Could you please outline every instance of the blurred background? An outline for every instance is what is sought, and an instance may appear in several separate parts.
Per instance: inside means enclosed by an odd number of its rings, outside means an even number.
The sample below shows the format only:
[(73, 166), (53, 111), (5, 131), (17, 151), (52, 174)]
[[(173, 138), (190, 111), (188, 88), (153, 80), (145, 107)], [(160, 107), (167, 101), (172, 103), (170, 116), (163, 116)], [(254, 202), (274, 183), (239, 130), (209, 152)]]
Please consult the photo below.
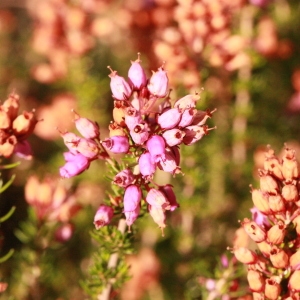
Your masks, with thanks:
[[(101, 161), (93, 164), (89, 170), (76, 178), (59, 180), (58, 168), (64, 164), (62, 153), (66, 150), (57, 128), (63, 131), (74, 129), (74, 109), (81, 115), (99, 123), (102, 138), (108, 136), (107, 126), (112, 118), (113, 101), (109, 87), (109, 65), (125, 78), (131, 63), (140, 51), (143, 66), (149, 77), (164, 61), (172, 90), (171, 99), (175, 100), (189, 93), (201, 92), (201, 99), (197, 104), (198, 110), (217, 109), (208, 125), (218, 127), (197, 144), (181, 149), (182, 158), (181, 165), (183, 174), (175, 178), (158, 173), (155, 181), (162, 183), (172, 183), (181, 207), (168, 216), (164, 238), (148, 215), (134, 224), (134, 255), (128, 256), (128, 261), (131, 265), (132, 279), (116, 291), (115, 299), (137, 300), (142, 299), (208, 299), (207, 288), (202, 279), (220, 276), (215, 271), (223, 254), (230, 256), (227, 246), (231, 246), (240, 218), (249, 217), (252, 204), (249, 184), (257, 185), (257, 169), (262, 166), (265, 151), (269, 144), (279, 155), (285, 143), (296, 150), (300, 158), (300, 33), (300, 5), (298, 0), (131, 0), (123, 1), (89, 0), (0, 0), (0, 98), (2, 103), (12, 91), (20, 95), (21, 111), (35, 109), (38, 121), (34, 134), (29, 138), (34, 158), (30, 161), (23, 161), (17, 168), (2, 171), (1, 176), (5, 183), (16, 173), (14, 183), (1, 195), (0, 207), (1, 217), (14, 205), (17, 209), (10, 218), (1, 224), (1, 257), (13, 248), (15, 252), (11, 258), (0, 265), (1, 283), (9, 283), (2, 299), (86, 299), (79, 282), (85, 277), (92, 253), (97, 245), (93, 243), (89, 233), (93, 228), (94, 213), (103, 200), (110, 183), (104, 179), (105, 166)], [(39, 229), (41, 217), (30, 201), (30, 182), (34, 188), (43, 184), (39, 197), (44, 204), (57, 193), (63, 194), (66, 213), (58, 212), (49, 220), (54, 240), (49, 244), (45, 234)], [(21, 160), (14, 158), (8, 160), (3, 159), (1, 164)], [(38, 256), (36, 249), (47, 250)]]

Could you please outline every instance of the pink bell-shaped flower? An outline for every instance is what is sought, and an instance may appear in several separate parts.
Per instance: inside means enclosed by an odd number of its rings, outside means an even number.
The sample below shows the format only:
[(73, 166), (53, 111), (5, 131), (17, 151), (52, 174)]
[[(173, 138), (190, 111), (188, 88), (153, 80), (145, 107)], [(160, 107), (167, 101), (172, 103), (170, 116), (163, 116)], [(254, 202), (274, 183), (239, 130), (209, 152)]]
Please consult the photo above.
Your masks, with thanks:
[(149, 152), (153, 161), (154, 162), (158, 162), (161, 158), (164, 159), (165, 155), (165, 148), (166, 146), (163, 137), (162, 137), (158, 135), (152, 135), (148, 140), (146, 144), (147, 149)]
[(182, 113), (180, 112), (178, 108), (172, 108), (167, 110), (160, 115), (159, 115), (157, 119), (157, 123), (159, 124), (162, 129), (171, 129), (177, 126), (180, 121)]
[(95, 216), (94, 217), (94, 222), (93, 222), (97, 230), (98, 229), (109, 224), (111, 221), (113, 217), (114, 212), (112, 207), (105, 205), (100, 205), (100, 206), (96, 212)]
[(113, 136), (110, 138), (108, 138), (103, 141), (102, 142), (103, 146), (107, 149), (116, 154), (127, 153), (129, 150), (129, 141), (127, 136)]
[(132, 89), (127, 81), (122, 77), (118, 75), (117, 76), (117, 71), (114, 71), (108, 67), (111, 71), (111, 74), (108, 76), (111, 78), (110, 85), (111, 90), (114, 98), (118, 100), (127, 100), (131, 96), (132, 90)]
[(149, 135), (149, 131), (148, 124), (146, 123), (142, 123), (138, 124), (130, 131), (130, 135), (135, 144), (141, 145), (145, 143), (148, 139)]
[(132, 184), (135, 178), (131, 170), (132, 169), (127, 168), (118, 173), (114, 178), (113, 183), (121, 187), (126, 187), (131, 184)]
[(162, 192), (154, 188), (151, 188), (148, 192), (145, 200), (149, 205), (162, 208), (165, 209), (170, 209), (170, 204), (165, 194)]
[(145, 86), (146, 86), (147, 81), (146, 74), (140, 63), (141, 62), (140, 57), (140, 53), (138, 53), (138, 58), (136, 61), (132, 62), (131, 61), (131, 66), (129, 69), (128, 73), (128, 77), (129, 81), (133, 87), (133, 89), (138, 90)]
[(126, 188), (123, 199), (124, 208), (124, 212), (130, 212), (135, 210), (138, 205), (139, 205), (141, 200), (142, 194), (140, 187), (136, 185), (130, 185)]
[(87, 139), (91, 139), (98, 138), (100, 133), (99, 127), (98, 124), (86, 118), (80, 117), (75, 111), (75, 125), (77, 129), (83, 137)]
[(175, 128), (174, 129), (166, 130), (162, 135), (165, 140), (167, 145), (171, 147), (177, 145), (181, 144), (184, 136), (185, 136), (185, 132), (179, 129)]
[(157, 72), (154, 72), (150, 79), (150, 81), (148, 85), (148, 89), (151, 94), (159, 98), (162, 98), (166, 96), (168, 91), (168, 77), (166, 71), (163, 70), (163, 67), (160, 67)]
[(144, 152), (140, 157), (138, 161), (140, 172), (144, 177), (151, 177), (154, 173), (156, 169), (156, 164), (153, 163), (152, 160), (151, 156), (149, 152)]
[(90, 162), (85, 156), (79, 153), (73, 154), (75, 153), (69, 152), (65, 152), (64, 155), (66, 162), (64, 166), (59, 169), (61, 177), (65, 178), (69, 178), (77, 175), (81, 173), (85, 170), (89, 168)]

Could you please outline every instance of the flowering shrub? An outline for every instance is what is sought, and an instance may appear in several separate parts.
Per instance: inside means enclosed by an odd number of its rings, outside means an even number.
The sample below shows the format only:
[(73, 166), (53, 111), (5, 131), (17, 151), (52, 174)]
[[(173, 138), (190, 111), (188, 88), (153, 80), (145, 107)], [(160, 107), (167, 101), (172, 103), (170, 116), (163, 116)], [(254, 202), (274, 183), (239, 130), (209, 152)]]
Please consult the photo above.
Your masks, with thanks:
[[(67, 178), (77, 175), (89, 168), (91, 162), (99, 158), (109, 161), (118, 171), (112, 182), (123, 190), (123, 202), (111, 198), (112, 206), (101, 205), (95, 214), (94, 223), (97, 229), (110, 223), (114, 210), (121, 211), (125, 214), (126, 222), (129, 227), (133, 224), (140, 214), (143, 198), (147, 210), (154, 220), (162, 230), (165, 226), (166, 210), (174, 211), (179, 205), (171, 185), (159, 185), (153, 181), (155, 171), (159, 169), (174, 175), (180, 173), (180, 155), (179, 148), (180, 144), (191, 145), (203, 138), (210, 130), (206, 124), (207, 119), (211, 117), (212, 112), (196, 110), (196, 105), (199, 95), (187, 95), (172, 103), (169, 94), (167, 73), (162, 66), (147, 79), (146, 74), (140, 63), (140, 57), (135, 61), (131, 62), (131, 66), (128, 71), (128, 81), (111, 69), (110, 84), (112, 95), (114, 100), (113, 119), (109, 126), (109, 138), (100, 139), (100, 130), (97, 123), (76, 114), (75, 125), (82, 137), (70, 132), (65, 132), (61, 134), (69, 152), (64, 153), (66, 164), (59, 169), (62, 177)], [(112, 161), (111, 154), (124, 154), (131, 158), (131, 164), (127, 166), (123, 164), (116, 164)], [(118, 194), (118, 198), (122, 195)]]
[(286, 146), (282, 160), (275, 156), (274, 151), (270, 148), (266, 154), (263, 170), (259, 170), (260, 184), (260, 189), (252, 189), (252, 198), (254, 205), (252, 219), (246, 218), (240, 223), (250, 238), (257, 246), (257, 250), (254, 251), (246, 247), (235, 246), (234, 253), (236, 258), (247, 266), (247, 276), (249, 287), (253, 295), (253, 299), (299, 299), (299, 293), (300, 289), (299, 282), (300, 275), (299, 268), (299, 222), (300, 218), (299, 199), (299, 176), (298, 163), (295, 156), (295, 151)]

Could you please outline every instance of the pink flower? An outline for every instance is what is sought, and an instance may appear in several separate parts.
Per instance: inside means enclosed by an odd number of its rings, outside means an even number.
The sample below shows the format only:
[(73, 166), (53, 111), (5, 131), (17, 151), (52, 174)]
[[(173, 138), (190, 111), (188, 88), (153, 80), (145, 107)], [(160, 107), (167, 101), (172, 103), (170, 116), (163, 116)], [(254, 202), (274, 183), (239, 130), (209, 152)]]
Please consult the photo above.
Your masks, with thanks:
[(190, 109), (185, 109), (182, 114), (180, 122), (178, 124), (179, 127), (185, 127), (191, 125), (197, 113), (197, 109), (193, 108), (188, 108)]
[(153, 163), (152, 160), (151, 156), (149, 152), (144, 152), (140, 157), (138, 161), (139, 168), (140, 172), (143, 176), (148, 177), (153, 175), (156, 169), (156, 164)]
[(64, 142), (68, 149), (72, 152), (76, 152), (77, 147), (79, 142), (81, 138), (75, 134), (71, 132), (64, 132), (66, 133), (61, 133), (62, 139), (63, 137)]
[(114, 98), (118, 100), (126, 100), (130, 97), (132, 92), (132, 88), (130, 86), (124, 78), (118, 75), (117, 76), (117, 71), (113, 71), (111, 68), (111, 74), (108, 76), (111, 78), (110, 87)]
[(117, 174), (114, 178), (113, 182), (117, 185), (121, 187), (126, 187), (131, 184), (132, 184), (135, 178), (131, 170), (127, 168), (128, 169), (123, 170)]
[(176, 200), (176, 196), (173, 190), (173, 189), (172, 185), (168, 184), (164, 186), (162, 186), (158, 189), (165, 194), (164, 195), (167, 197), (167, 198), (170, 205), (170, 211), (174, 211), (179, 205), (177, 201)]
[(160, 67), (157, 72), (154, 72), (152, 76), (148, 85), (148, 89), (151, 94), (159, 98), (162, 98), (166, 96), (168, 91), (168, 79), (166, 71), (163, 70), (163, 67)]
[(196, 105), (196, 101), (200, 98), (199, 95), (190, 95), (190, 94), (181, 98), (175, 102), (174, 107), (181, 109), (183, 109), (194, 108)]
[(128, 74), (128, 78), (131, 84), (135, 90), (138, 90), (145, 86), (147, 82), (147, 80), (145, 72), (140, 63), (141, 62), (140, 58), (140, 54), (138, 52), (138, 58), (136, 61), (132, 62), (131, 61), (131, 66), (129, 69)]
[(69, 178), (77, 175), (81, 173), (85, 170), (89, 168), (90, 162), (85, 156), (79, 153), (75, 154), (70, 152), (65, 152), (64, 155), (66, 162), (64, 166), (60, 168), (60, 173), (61, 177), (65, 178)]
[(136, 185), (129, 185), (126, 189), (124, 195), (123, 201), (124, 205), (124, 212), (130, 212), (135, 210), (140, 203), (142, 195), (141, 188)]
[(138, 217), (140, 212), (140, 205), (139, 205), (132, 211), (128, 211), (128, 212), (126, 211), (124, 212), (126, 220), (126, 224), (130, 227), (135, 221)]
[(185, 132), (179, 129), (175, 128), (174, 129), (166, 130), (162, 135), (165, 140), (167, 145), (171, 147), (177, 145), (181, 144), (184, 136), (185, 136)]
[(83, 137), (87, 139), (91, 139), (98, 138), (100, 133), (100, 132), (98, 124), (86, 118), (80, 117), (76, 112), (75, 115), (75, 125), (77, 129)]
[(112, 152), (118, 154), (123, 153), (127, 153), (129, 150), (129, 141), (127, 136), (113, 136), (110, 138), (108, 138), (103, 141), (102, 142), (103, 146)]
[(169, 109), (163, 113), (158, 117), (157, 122), (163, 130), (164, 129), (171, 129), (177, 126), (181, 118), (181, 112), (177, 109), (179, 108), (172, 108), (170, 109)]
[(149, 205), (149, 212), (155, 223), (163, 230), (166, 226), (165, 221), (166, 219), (165, 210), (160, 207), (153, 206)]
[(113, 217), (114, 212), (112, 207), (105, 205), (100, 205), (100, 206), (96, 212), (95, 216), (94, 217), (94, 222), (93, 222), (97, 230), (102, 227), (109, 224), (111, 221)]
[(164, 159), (165, 155), (165, 147), (166, 147), (164, 139), (160, 136), (156, 135), (153, 135), (147, 142), (146, 146), (151, 156), (153, 162), (158, 162), (161, 158)]
[(144, 144), (148, 139), (149, 135), (149, 131), (148, 124), (146, 123), (139, 123), (141, 124), (137, 124), (130, 132), (130, 135), (135, 144), (140, 145)]
[(206, 125), (200, 126), (196, 125), (192, 125), (190, 126), (186, 126), (188, 127), (184, 128), (185, 136), (183, 139), (184, 144), (189, 145), (190, 145), (200, 140), (203, 136), (207, 134), (207, 127)]
[(148, 192), (148, 193), (145, 200), (149, 205), (157, 207), (164, 209), (170, 209), (170, 204), (165, 194), (162, 192), (154, 188), (151, 188)]
[(140, 111), (136, 109), (133, 107), (128, 107), (125, 111), (125, 123), (129, 129), (129, 130), (133, 130), (135, 126), (143, 121), (141, 115)]
[(92, 159), (96, 158), (99, 152), (99, 149), (97, 143), (92, 140), (83, 138), (80, 138), (77, 145), (76, 150), (87, 158)]

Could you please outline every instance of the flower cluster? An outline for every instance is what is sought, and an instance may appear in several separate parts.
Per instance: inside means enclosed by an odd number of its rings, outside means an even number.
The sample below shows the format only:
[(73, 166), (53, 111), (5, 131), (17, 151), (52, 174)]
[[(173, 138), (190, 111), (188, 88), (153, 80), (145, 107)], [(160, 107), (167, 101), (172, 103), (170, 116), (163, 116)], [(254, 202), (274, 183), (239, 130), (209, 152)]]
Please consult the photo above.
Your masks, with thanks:
[(60, 224), (55, 233), (55, 236), (58, 241), (67, 241), (72, 235), (74, 230), (73, 225), (70, 221), (72, 217), (80, 210), (80, 206), (77, 202), (74, 194), (69, 194), (66, 187), (52, 178), (48, 177), (41, 181), (35, 176), (30, 176), (27, 181), (25, 188), (25, 198), (28, 204), (32, 207), (39, 222), (54, 222)]
[(26, 139), (33, 131), (37, 122), (34, 111), (30, 112), (25, 111), (24, 110), (22, 114), (18, 115), (20, 105), (19, 100), (19, 95), (12, 93), (3, 103), (0, 107), (0, 156), (9, 157), (14, 153), (21, 157), (27, 159), (31, 159), (31, 149), (29, 144)]
[(250, 289), (253, 293), (253, 299), (287, 299), (291, 300), (300, 299), (300, 209), (299, 186), (300, 181), (298, 165), (295, 155), (295, 151), (286, 147), (284, 154), (281, 160), (276, 157), (273, 150), (270, 148), (266, 154), (263, 170), (259, 170), (260, 184), (260, 189), (252, 189), (252, 198), (254, 205), (252, 211), (253, 215), (252, 219), (246, 218), (241, 222), (242, 227), (246, 233), (257, 246), (257, 251), (255, 252), (247, 247), (239, 246), (235, 245), (233, 251), (238, 260), (247, 265), (248, 272), (247, 277)]
[[(109, 137), (101, 140), (97, 124), (84, 118), (78, 117), (75, 122), (78, 130), (84, 137), (79, 137), (73, 133), (67, 132), (62, 134), (65, 143), (70, 152), (65, 153), (66, 165), (59, 170), (62, 177), (70, 177), (78, 174), (88, 168), (91, 161), (98, 158), (109, 159), (109, 153), (116, 154), (126, 154), (134, 159), (133, 166), (126, 166), (120, 169), (113, 179), (113, 183), (123, 190), (124, 195), (121, 203), (126, 219), (127, 225), (131, 226), (140, 214), (142, 198), (144, 199), (149, 213), (160, 228), (165, 228), (165, 214), (166, 210), (174, 211), (179, 205), (171, 185), (160, 186), (153, 182), (154, 172), (159, 169), (174, 175), (180, 173), (180, 157), (179, 148), (180, 144), (191, 145), (198, 141), (208, 133), (209, 129), (206, 123), (212, 112), (208, 111), (200, 111), (196, 109), (196, 102), (199, 97), (198, 95), (187, 95), (179, 99), (172, 104), (169, 96), (168, 79), (167, 74), (162, 65), (148, 80), (139, 58), (132, 62), (128, 72), (128, 80), (118, 75), (116, 71), (111, 70), (110, 78), (111, 78), (110, 86), (114, 100), (113, 119), (109, 126)], [(96, 214), (94, 222), (97, 228), (109, 223), (113, 215), (112, 208), (103, 204)]]

